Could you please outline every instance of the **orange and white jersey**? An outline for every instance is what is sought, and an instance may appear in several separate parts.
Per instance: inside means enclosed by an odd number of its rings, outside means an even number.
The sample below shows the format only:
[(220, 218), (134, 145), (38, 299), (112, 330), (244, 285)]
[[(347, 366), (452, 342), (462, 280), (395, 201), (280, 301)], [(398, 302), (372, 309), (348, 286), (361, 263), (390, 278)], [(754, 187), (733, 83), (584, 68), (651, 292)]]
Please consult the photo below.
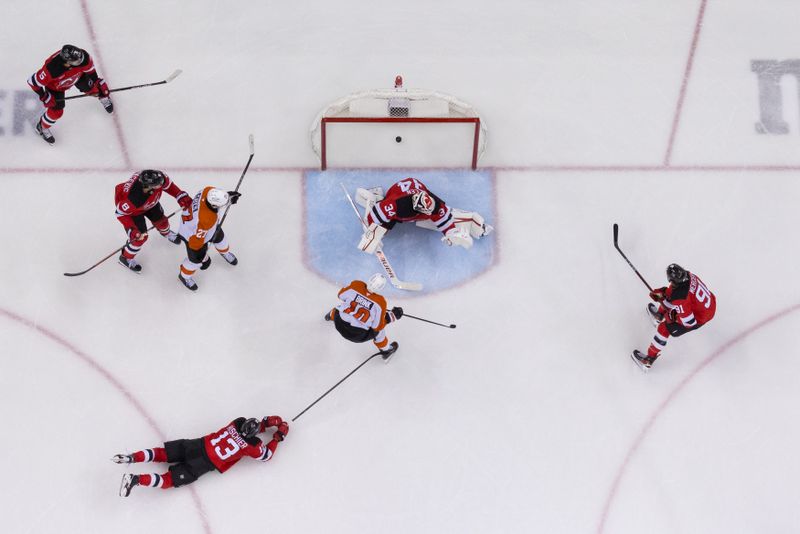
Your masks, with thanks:
[(220, 213), (211, 209), (206, 200), (208, 192), (214, 188), (211, 186), (207, 186), (198, 193), (193, 199), (189, 209), (184, 209), (182, 213), (182, 220), (179, 230), (179, 234), (187, 241), (190, 248), (194, 250), (199, 250), (212, 239), (217, 229)]
[(355, 280), (346, 287), (341, 289), (338, 295), (341, 302), (336, 306), (342, 320), (355, 327), (365, 329), (370, 329), (380, 332), (386, 325), (385, 320), (387, 304), (385, 298), (379, 294), (367, 291), (366, 282)]

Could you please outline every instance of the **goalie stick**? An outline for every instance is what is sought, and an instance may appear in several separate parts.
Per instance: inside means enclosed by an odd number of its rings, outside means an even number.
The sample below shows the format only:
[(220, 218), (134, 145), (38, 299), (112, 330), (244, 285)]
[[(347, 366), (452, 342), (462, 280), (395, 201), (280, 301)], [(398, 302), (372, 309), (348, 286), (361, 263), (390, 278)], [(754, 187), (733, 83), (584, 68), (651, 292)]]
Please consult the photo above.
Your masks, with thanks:
[[(64, 276), (71, 277), (79, 276), (85, 274), (101, 264), (116, 254), (122, 251), (122, 249), (130, 242), (126, 241), (123, 245), (106, 256), (93, 265), (83, 271), (71, 273), (63, 273)], [(170, 214), (165, 218), (169, 219), (176, 214), (181, 210), (177, 210)], [(147, 233), (155, 227), (152, 224), (151, 226), (147, 228)]]
[[(164, 84), (169, 83), (182, 73), (182, 69), (177, 69), (170, 75), (166, 79), (156, 82), (136, 85), (124, 87), (119, 88), (109, 89), (109, 93), (115, 92), (119, 92), (133, 89), (146, 87)], [(96, 96), (96, 94), (79, 94), (81, 95), (76, 95), (65, 97), (64, 100), (81, 98), (89, 96)]]
[[(399, 279), (387, 258), (380, 245), (374, 253), (383, 268), (387, 274), (392, 285), (399, 289), (413, 291), (419, 291), (423, 288), (422, 284), (415, 282), (406, 282)], [(368, 228), (366, 223), (358, 211), (352, 198), (343, 184), (341, 182), (340, 185), (345, 194), (348, 201), (365, 230)]]
[(617, 223), (613, 223), (613, 239), (614, 245), (617, 250), (620, 254), (625, 260), (648, 289), (652, 293), (653, 289), (647, 281), (643, 277), (635, 267), (621, 250), (618, 245), (618, 238), (619, 228)]

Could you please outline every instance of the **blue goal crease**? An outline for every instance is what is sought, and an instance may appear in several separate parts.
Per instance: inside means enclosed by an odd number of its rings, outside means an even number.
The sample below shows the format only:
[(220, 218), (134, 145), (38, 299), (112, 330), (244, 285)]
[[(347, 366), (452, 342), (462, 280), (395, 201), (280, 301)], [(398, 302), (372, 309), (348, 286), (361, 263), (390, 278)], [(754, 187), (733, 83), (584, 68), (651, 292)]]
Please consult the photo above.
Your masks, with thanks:
[[(361, 252), (357, 247), (363, 228), (352, 210), (341, 188), (342, 183), (354, 199), (356, 188), (382, 186), (386, 191), (393, 183), (410, 176), (417, 178), (450, 206), (481, 213), (488, 224), (495, 224), (495, 195), (493, 174), (489, 171), (451, 170), (419, 171), (347, 170), (306, 171), (303, 180), (305, 219), (304, 245), (305, 262), (308, 268), (335, 284), (345, 285), (354, 279), (366, 279), (373, 274), (383, 270), (375, 257)], [(405, 281), (423, 283), (423, 295), (460, 285), (488, 270), (493, 264), (496, 256), (495, 233), (475, 241), (471, 250), (447, 246), (441, 242), (442, 233), (417, 227), (414, 223), (398, 223), (383, 239), (383, 248), (398, 277)], [(401, 292), (387, 285), (386, 294)], [(402, 291), (403, 296), (412, 296), (412, 292)], [(364, 209), (356, 205), (362, 215)]]

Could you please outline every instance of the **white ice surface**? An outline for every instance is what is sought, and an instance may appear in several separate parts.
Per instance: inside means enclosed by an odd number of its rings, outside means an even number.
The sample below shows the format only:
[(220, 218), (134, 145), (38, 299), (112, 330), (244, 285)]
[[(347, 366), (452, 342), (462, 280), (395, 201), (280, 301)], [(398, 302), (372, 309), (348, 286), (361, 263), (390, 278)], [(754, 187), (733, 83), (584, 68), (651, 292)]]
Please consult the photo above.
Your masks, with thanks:
[[(797, 164), (796, 100), (784, 113), (793, 130), (789, 136), (758, 136), (757, 84), (749, 61), (795, 57), (797, 7), (789, 2), (709, 1), (673, 146), (670, 168), (634, 172), (630, 166), (658, 167), (664, 162), (701, 0), (442, 2), (371, 3), (348, 0), (283, 3), (30, 1), (3, 5), (0, 46), (7, 53), (0, 85), (0, 174), (4, 240), (0, 263), (0, 421), (4, 427), (0, 493), (3, 532), (232, 533), (250, 529), (305, 533), (531, 533), (779, 533), (800, 531), (798, 357), (794, 344), (799, 296), (796, 243), (798, 185), (794, 173), (737, 168), (749, 164)], [(388, 366), (372, 361), (297, 421), (271, 463), (243, 462), (225, 475), (209, 474), (188, 489), (164, 491), (140, 488), (127, 500), (116, 495), (123, 468), (108, 461), (112, 454), (209, 433), (236, 416), (295, 415), (369, 355), (369, 347), (348, 344), (320, 319), (338, 290), (303, 265), (301, 170), (317, 165), (308, 138), (308, 125), (324, 105), (355, 90), (387, 86), (400, 73), (407, 84), (451, 93), (473, 104), (489, 122), (489, 148), (480, 165), (496, 168), (499, 262), (472, 283), (436, 295), (392, 299), (410, 313), (459, 325), (452, 331), (405, 319), (390, 328), (402, 347)], [(83, 277), (68, 279), (60, 273), (84, 268), (123, 243), (112, 205), (113, 187), (139, 168), (162, 167), (188, 192), (210, 183), (233, 187), (247, 156), (247, 134), (255, 133), (257, 154), (225, 229), (242, 263), (233, 269), (216, 257), (193, 295), (175, 280), (182, 250), (153, 235), (140, 256), (146, 271), (137, 277), (110, 261)], [(9, 136), (10, 96), (65, 41), (85, 46), (101, 59), (99, 69), (112, 87), (158, 80), (180, 67), (185, 74), (166, 86), (117, 94), (113, 119), (91, 98), (69, 102), (52, 149), (32, 134)], [(611, 225), (621, 224), (621, 246), (652, 284), (663, 284), (663, 268), (674, 260), (699, 274), (719, 298), (717, 317), (707, 327), (672, 342), (648, 376), (639, 372), (627, 355), (650, 340), (643, 287), (611, 245)], [(134, 472), (162, 472), (162, 466), (137, 465)]]

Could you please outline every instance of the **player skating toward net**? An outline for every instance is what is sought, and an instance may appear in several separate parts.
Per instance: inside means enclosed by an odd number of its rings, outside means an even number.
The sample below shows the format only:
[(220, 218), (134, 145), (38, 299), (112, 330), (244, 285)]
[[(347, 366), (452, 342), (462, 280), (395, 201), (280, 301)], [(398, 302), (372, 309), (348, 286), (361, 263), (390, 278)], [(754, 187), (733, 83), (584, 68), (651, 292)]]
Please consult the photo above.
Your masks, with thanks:
[(197, 193), (188, 206), (184, 206), (181, 223), (178, 234), (180, 239), (186, 243), (187, 257), (181, 264), (178, 279), (189, 289), (195, 292), (198, 288), (193, 276), (198, 269), (205, 270), (210, 266), (211, 260), (208, 254), (208, 244), (212, 243), (217, 251), (227, 263), (234, 266), (238, 264), (238, 260), (234, 254), (230, 252), (226, 237), (219, 223), (222, 216), (221, 209), (229, 204), (236, 204), (241, 194), (234, 191), (226, 192), (208, 185)]
[(119, 263), (137, 273), (141, 272), (142, 266), (134, 259), (148, 238), (146, 218), (151, 221), (160, 234), (175, 244), (179, 243), (177, 234), (170, 230), (169, 222), (160, 203), (161, 195), (163, 191), (174, 197), (180, 206), (184, 208), (191, 205), (191, 199), (186, 192), (180, 189), (166, 174), (159, 170), (144, 170), (134, 174), (128, 181), (115, 186), (116, 215), (126, 232), (128, 240), (119, 257)]
[(399, 222), (415, 222), (417, 226), (442, 232), (442, 241), (449, 246), (460, 246), (466, 249), (472, 248), (473, 240), (489, 234), (493, 229), (480, 214), (448, 207), (442, 199), (430, 192), (424, 184), (415, 178), (410, 177), (393, 184), (384, 196), (381, 188), (364, 189), (360, 187), (356, 193), (356, 202), (366, 209), (366, 228), (358, 246), (362, 251), (372, 254), (381, 246), (384, 235)]
[(65, 105), (65, 91), (74, 86), (84, 93), (97, 96), (107, 112), (112, 114), (113, 108), (108, 87), (104, 79), (99, 77), (95, 69), (92, 59), (87, 51), (66, 43), (61, 50), (49, 56), (40, 69), (29, 78), (28, 84), (32, 90), (36, 92), (45, 107), (43, 114), (35, 126), (36, 131), (48, 144), (53, 144), (55, 139), (50, 129), (63, 114)]
[(362, 343), (371, 340), (380, 351), (383, 359), (388, 360), (398, 347), (398, 342), (390, 342), (384, 331), (385, 326), (400, 319), (404, 315), (401, 307), (394, 307), (389, 311), (387, 307), (386, 299), (378, 293), (386, 285), (386, 279), (383, 275), (374, 274), (367, 283), (356, 279), (340, 290), (338, 296), (340, 301), (338, 305), (325, 314), (324, 319), (333, 322), (336, 329), (345, 339), (357, 343)]
[(668, 266), (666, 270), (669, 286), (656, 289), (650, 293), (651, 298), (660, 304), (649, 303), (647, 310), (657, 329), (646, 355), (637, 349), (633, 351), (632, 358), (644, 370), (649, 369), (665, 347), (670, 336), (678, 337), (690, 331), (696, 330), (714, 318), (716, 307), (716, 298), (698, 276), (673, 263)]
[[(196, 439), (184, 439), (165, 442), (163, 448), (146, 449), (129, 454), (116, 454), (111, 461), (122, 464), (149, 462), (159, 462), (172, 463), (167, 472), (162, 474), (125, 474), (122, 479), (119, 496), (127, 497), (135, 486), (155, 487), (165, 489), (187, 485), (195, 481), (204, 474), (214, 470), (223, 473), (246, 456), (263, 461), (268, 461), (273, 457), (278, 445), (289, 432), (289, 425), (278, 416), (268, 416), (259, 421), (253, 418), (247, 419), (239, 417), (218, 431)], [(276, 426), (271, 441), (265, 444), (256, 435)]]

